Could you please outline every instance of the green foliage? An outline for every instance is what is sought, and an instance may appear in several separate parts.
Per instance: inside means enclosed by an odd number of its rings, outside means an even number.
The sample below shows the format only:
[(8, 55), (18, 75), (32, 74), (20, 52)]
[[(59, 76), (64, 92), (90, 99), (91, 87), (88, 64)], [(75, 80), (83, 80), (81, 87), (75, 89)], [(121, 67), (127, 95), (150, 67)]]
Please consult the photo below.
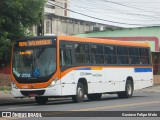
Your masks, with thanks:
[(0, 91), (11, 91), (11, 87), (9, 86), (0, 86)]
[(15, 39), (24, 35), (26, 28), (27, 28), (33, 25), (38, 23), (42, 17), (41, 15), (43, 11), (45, 1), (43, 0), (1, 0), (0, 5), (1, 10), (0, 15), (0, 31), (2, 32), (6, 32), (10, 33), (8, 34), (9, 36), (8, 37), (12, 39)]
[(0, 57), (1, 57), (4, 51), (4, 47), (9, 47), (11, 44), (10, 40), (14, 40), (24, 36), (25, 34), (26, 29), (30, 27), (35, 24), (38, 24), (42, 17), (42, 14), (44, 6), (45, 0), (0, 0)]
[(8, 33), (6, 32), (2, 34), (1, 33), (0, 40), (0, 59), (7, 48), (11, 48), (11, 41), (8, 39), (7, 38)]

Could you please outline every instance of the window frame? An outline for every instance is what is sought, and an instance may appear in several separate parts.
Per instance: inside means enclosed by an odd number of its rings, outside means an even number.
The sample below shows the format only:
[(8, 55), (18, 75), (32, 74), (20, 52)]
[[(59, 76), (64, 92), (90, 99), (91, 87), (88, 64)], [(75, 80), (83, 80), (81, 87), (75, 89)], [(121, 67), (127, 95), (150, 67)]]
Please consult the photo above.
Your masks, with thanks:
[[(71, 46), (72, 44), (73, 49), (72, 54), (73, 66), (150, 66), (151, 64), (150, 55), (149, 51), (150, 53), (150, 49), (149, 47), (145, 47), (131, 46), (122, 45), (112, 44), (104, 44), (100, 43), (84, 42), (68, 41), (64, 41), (63, 45), (64, 44), (69, 43)], [(149, 64), (139, 64), (137, 63), (138, 64), (129, 63), (129, 60), (130, 56), (134, 56), (140, 58), (140, 54), (139, 56), (131, 55), (130, 54), (129, 48), (130, 50), (130, 48), (135, 49), (133, 48), (138, 49), (138, 55), (139, 53), (139, 49), (144, 48), (144, 49), (148, 49)], [(83, 52), (81, 53), (82, 52), (77, 53), (75, 48), (75, 44), (87, 45), (85, 44), (87, 44), (89, 48), (88, 53)], [(76, 55), (80, 54), (78, 55), (84, 55), (89, 56), (89, 62), (87, 63), (88, 62), (78, 63), (76, 61)], [(91, 47), (92, 45), (96, 45), (97, 46), (101, 45), (103, 48), (103, 52), (102, 54), (98, 54), (97, 52), (94, 54), (91, 51)], [(92, 55), (99, 55), (103, 55), (103, 62), (101, 63), (93, 63), (92, 60)], [(105, 46), (113, 46), (115, 50), (115, 54), (106, 54), (105, 50)], [(106, 61), (106, 57), (108, 56), (111, 55), (116, 58), (116, 62), (110, 64), (106, 62), (104, 61)], [(127, 63), (123, 64), (118, 64), (118, 57), (121, 57), (122, 56), (126, 57), (127, 61)], [(118, 56), (118, 47), (126, 47), (127, 51), (127, 53), (125, 49), (125, 54), (119, 54)], [(85, 61), (87, 60), (82, 60)], [(137, 61), (139, 61), (138, 59)]]

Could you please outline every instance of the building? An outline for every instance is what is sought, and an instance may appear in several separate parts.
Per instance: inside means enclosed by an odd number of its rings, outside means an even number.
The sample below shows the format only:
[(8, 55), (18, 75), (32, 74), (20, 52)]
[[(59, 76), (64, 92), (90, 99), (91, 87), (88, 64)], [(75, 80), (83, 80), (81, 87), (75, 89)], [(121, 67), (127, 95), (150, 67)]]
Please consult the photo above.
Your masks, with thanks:
[[(44, 10), (44, 14), (52, 14), (56, 15), (61, 16), (69, 17), (69, 11), (66, 10), (70, 7), (69, 6), (70, 0), (48, 0), (45, 5)], [(59, 6), (61, 7), (58, 7)], [(63, 8), (65, 9), (62, 9)]]
[(82, 33), (88, 32), (92, 31), (103, 30), (107, 27), (111, 27), (115, 29), (117, 29), (117, 27), (111, 26), (104, 24), (98, 23), (87, 21), (82, 20), (78, 19), (71, 18), (69, 17), (59, 16), (51, 14), (46, 16), (45, 15), (44, 26), (44, 30), (43, 28), (44, 35), (47, 34), (64, 35), (72, 35)]
[(48, 20), (48, 16), (54, 15), (56, 16), (60, 16), (69, 17), (69, 11), (66, 10), (69, 8), (69, 4), (70, 0), (47, 0), (47, 1), (44, 7), (44, 11), (43, 15), (44, 19), (39, 25), (31, 27), (30, 29), (29, 27), (29, 31), (28, 31), (30, 35), (35, 35), (33, 36), (39, 35), (43, 35), (49, 33), (50, 33), (49, 25), (50, 26), (55, 23), (51, 23), (51, 20)]
[(110, 29), (117, 29), (120, 27), (112, 26), (108, 25), (99, 23), (82, 20), (78, 19), (70, 18), (70, 12), (66, 9), (69, 9), (70, 0), (47, 0), (49, 1), (45, 4), (44, 11), (44, 20), (37, 26), (33, 26), (33, 27), (29, 29), (29, 34), (32, 35), (36, 36), (39, 35), (51, 34), (60, 35), (71, 35), (88, 32), (91, 31), (96, 31)]

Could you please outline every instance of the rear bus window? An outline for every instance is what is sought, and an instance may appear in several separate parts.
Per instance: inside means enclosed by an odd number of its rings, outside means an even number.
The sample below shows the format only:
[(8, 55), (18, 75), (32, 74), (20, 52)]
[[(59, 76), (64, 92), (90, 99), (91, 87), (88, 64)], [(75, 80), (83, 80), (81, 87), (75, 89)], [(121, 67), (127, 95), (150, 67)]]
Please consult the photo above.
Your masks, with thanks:
[(149, 53), (149, 49), (145, 48), (141, 48), (139, 49), (140, 57), (140, 63), (143, 64), (150, 64)]

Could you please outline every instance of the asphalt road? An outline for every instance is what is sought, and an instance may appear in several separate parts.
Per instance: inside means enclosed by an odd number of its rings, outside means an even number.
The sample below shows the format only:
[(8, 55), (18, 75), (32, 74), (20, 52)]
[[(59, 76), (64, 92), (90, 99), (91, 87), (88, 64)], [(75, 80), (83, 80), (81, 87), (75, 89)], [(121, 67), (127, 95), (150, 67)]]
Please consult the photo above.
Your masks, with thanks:
[[(98, 119), (99, 117), (96, 117), (96, 113), (99, 115), (104, 112), (105, 111), (109, 111), (102, 114), (105, 116), (109, 116), (111, 115), (112, 117), (105, 117), (106, 119), (109, 118), (110, 120), (115, 119), (119, 117), (116, 117), (115, 111), (121, 111), (118, 115), (123, 113), (128, 115), (128, 111), (136, 111), (134, 112), (141, 111), (152, 111), (153, 114), (155, 110), (160, 112), (160, 92), (151, 92), (135, 91), (132, 98), (126, 99), (120, 99), (115, 95), (103, 95), (102, 99), (99, 101), (88, 101), (86, 98), (85, 101), (81, 103), (73, 103), (71, 99), (72, 98), (58, 99), (53, 99), (49, 101), (46, 105), (39, 105), (35, 103), (17, 104), (16, 105), (12, 104), (3, 106), (0, 106), (0, 111), (21, 111), (19, 112), (26, 111), (32, 111), (30, 112), (37, 111), (35, 112), (40, 111), (38, 112), (45, 111), (57, 111), (55, 112), (45, 112), (48, 114), (43, 114), (49, 116), (47, 119), (54, 119), (50, 117), (51, 116), (58, 116), (57, 119), (61, 119), (61, 116), (66, 119), (70, 120), (77, 116), (78, 116), (77, 120), (80, 119), (81, 114), (83, 117), (84, 115), (83, 119), (88, 120)], [(69, 117), (73, 115), (71, 115), (62, 111), (69, 111), (69, 113), (73, 113), (73, 111), (77, 111), (76, 112), (75, 116), (71, 118)], [(97, 113), (96, 112), (90, 113), (90, 111), (98, 111)], [(26, 120), (30, 120), (32, 118), (25, 118)], [(134, 117), (129, 117), (134, 120), (136, 118)], [(90, 117), (85, 117), (86, 113)], [(121, 120), (122, 119), (123, 120), (124, 116), (119, 118)], [(154, 119), (159, 119), (158, 117), (154, 117)], [(145, 120), (148, 119), (152, 119), (150, 118), (146, 118), (145, 116)], [(102, 117), (99, 119), (104, 119), (104, 117)], [(85, 111), (86, 112), (81, 112), (81, 111)], [(114, 116), (115, 113), (115, 118), (112, 116)], [(98, 112), (100, 111), (104, 111), (102, 112)], [(38, 120), (41, 118), (37, 118)]]

